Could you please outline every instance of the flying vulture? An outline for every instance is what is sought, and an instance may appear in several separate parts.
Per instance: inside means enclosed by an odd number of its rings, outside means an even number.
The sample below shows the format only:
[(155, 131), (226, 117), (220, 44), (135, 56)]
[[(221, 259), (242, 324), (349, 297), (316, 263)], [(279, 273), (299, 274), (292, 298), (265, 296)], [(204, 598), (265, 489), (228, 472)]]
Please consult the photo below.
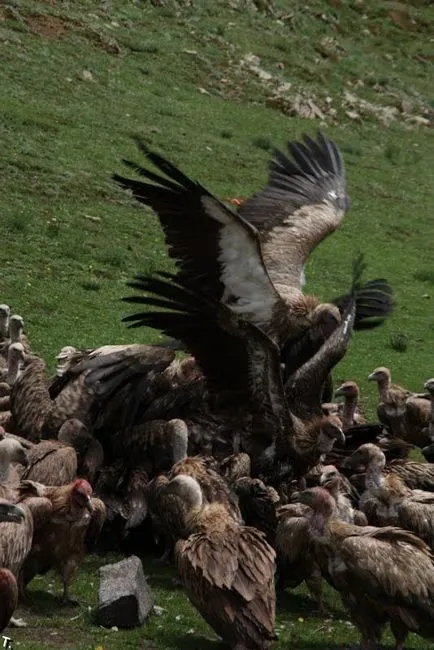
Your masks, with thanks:
[[(304, 265), (312, 250), (339, 226), (348, 206), (343, 160), (335, 143), (320, 133), (316, 141), (304, 135), (304, 142), (288, 142), (290, 157), (277, 151), (270, 165), (270, 173), (267, 187), (244, 203), (238, 212), (222, 203), (200, 184), (191, 180), (166, 159), (148, 149), (144, 142), (138, 142), (139, 148), (165, 177), (124, 159), (124, 163), (151, 183), (134, 180), (115, 174), (114, 179), (157, 213), (164, 231), (170, 257), (174, 258), (178, 267), (178, 281), (229, 306), (232, 311), (263, 330), (278, 347), (301, 338), (310, 330), (314, 339), (327, 337), (323, 330), (333, 330), (339, 323), (346, 304), (346, 295), (332, 302), (321, 304), (317, 298), (304, 295), (302, 290)], [(378, 297), (378, 303), (367, 312), (361, 301), (357, 321), (366, 321), (366, 317), (385, 317), (391, 311), (391, 291), (386, 281), (378, 280), (368, 289)]]

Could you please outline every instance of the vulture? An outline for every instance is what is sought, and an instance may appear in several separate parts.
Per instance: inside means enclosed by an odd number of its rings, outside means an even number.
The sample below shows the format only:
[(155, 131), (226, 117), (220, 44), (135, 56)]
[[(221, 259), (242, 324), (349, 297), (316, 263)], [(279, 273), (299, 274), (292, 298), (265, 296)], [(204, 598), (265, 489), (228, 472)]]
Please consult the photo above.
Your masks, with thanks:
[[(8, 625), (16, 608), (18, 600), (18, 589), (16, 577), (10, 569), (0, 567), (0, 633)], [(7, 502), (7, 501), (0, 499), (0, 524), (5, 522), (18, 524), (22, 522), (25, 516), (24, 511), (18, 506)], [(0, 529), (0, 539), (3, 543), (1, 527)]]
[(433, 638), (434, 608), (434, 564), (429, 548), (424, 542), (410, 532), (391, 526), (380, 528), (369, 526), (356, 526), (335, 518), (335, 503), (333, 498), (325, 489), (316, 487), (292, 495), (294, 500), (310, 507), (313, 511), (309, 518), (309, 527), (317, 558), (324, 577), (338, 591), (354, 625), (358, 628), (362, 638), (362, 649), (373, 650), (379, 647), (384, 629), (389, 620), (396, 643), (395, 650), (403, 650), (405, 640), (410, 630), (428, 638)]
[(434, 549), (434, 493), (409, 489), (399, 477), (391, 472), (384, 473), (386, 461), (384, 453), (375, 445), (368, 443), (359, 448), (345, 463), (348, 468), (357, 469), (361, 466), (366, 467), (365, 482), (365, 490), (360, 498), (360, 508), (366, 515), (370, 524), (382, 526), (393, 525), (413, 532), (426, 542), (430, 547)]
[(192, 603), (208, 623), (232, 650), (264, 650), (270, 647), (275, 639), (275, 589), (274, 584), (275, 552), (267, 542), (263, 533), (252, 527), (241, 525), (233, 520), (223, 505), (216, 503), (204, 505), (201, 487), (193, 477), (178, 475), (174, 480), (177, 486), (172, 486), (173, 495), (179, 495), (177, 501), (188, 500), (188, 508), (181, 505), (179, 509), (183, 520), (184, 538), (177, 541), (175, 548), (175, 558), (181, 581)]
[(170, 479), (180, 475), (189, 476), (195, 479), (198, 483), (201, 490), (204, 503), (220, 503), (225, 507), (229, 515), (233, 517), (235, 521), (241, 521), (241, 515), (238, 503), (238, 499), (230, 489), (227, 482), (218, 471), (218, 466), (214, 458), (196, 456), (186, 458), (177, 462), (172, 468), (169, 475)]
[(61, 578), (63, 586), (63, 603), (75, 602), (70, 598), (70, 586), (75, 573), (86, 552), (86, 542), (90, 543), (98, 537), (105, 518), (105, 506), (101, 500), (92, 497), (92, 487), (85, 479), (77, 479), (70, 484), (61, 486), (45, 486), (37, 482), (23, 481), (19, 489), (21, 497), (43, 497), (51, 503), (51, 514), (39, 525), (35, 525), (32, 548), (25, 561), (22, 570), (23, 586), (27, 585), (35, 575), (42, 574), (53, 568)]
[(268, 543), (274, 547), (277, 527), (277, 520), (276, 509), (280, 500), (279, 493), (270, 485), (266, 485), (262, 480), (248, 476), (244, 476), (237, 479), (233, 484), (233, 489), (238, 498), (238, 502), (243, 521), (247, 526), (252, 526), (265, 533)]
[(25, 353), (23, 345), (18, 342), (12, 344), (8, 347), (7, 354), (7, 368), (3, 370), (5, 382), (11, 387), (14, 385), (24, 366), (25, 360)]
[[(302, 289), (305, 263), (313, 249), (339, 226), (348, 207), (344, 166), (341, 154), (335, 143), (320, 133), (316, 141), (304, 135), (304, 142), (288, 142), (289, 157), (278, 150), (269, 165), (270, 171), (267, 187), (244, 203), (238, 212), (225, 205), (198, 183), (191, 180), (166, 159), (148, 149), (142, 141), (137, 144), (146, 157), (164, 176), (126, 160), (126, 164), (149, 182), (131, 179), (115, 174), (114, 179), (123, 187), (132, 191), (137, 200), (149, 206), (157, 213), (164, 232), (168, 252), (178, 266), (177, 280), (182, 284), (230, 307), (231, 311), (261, 329), (279, 349), (299, 340), (311, 329), (313, 339), (323, 336), (322, 329), (333, 329), (341, 320), (341, 313), (345, 308), (347, 295), (329, 303), (323, 303), (311, 296), (304, 295)], [(380, 293), (382, 298), (373, 310), (361, 310), (361, 321), (368, 315), (383, 319), (391, 311), (390, 286), (380, 279), (369, 288), (376, 294)]]
[(12, 463), (17, 463), (22, 466), (26, 467), (28, 463), (27, 454), (26, 450), (20, 442), (12, 437), (4, 437), (0, 442), (0, 497), (8, 499), (10, 495), (10, 489), (16, 485), (20, 480)]
[(335, 396), (345, 398), (342, 407), (338, 409), (338, 414), (341, 418), (343, 429), (345, 430), (356, 424), (365, 424), (366, 420), (360, 412), (358, 408), (358, 404), (360, 395), (360, 391), (356, 382), (352, 381), (345, 381), (335, 390)]
[(47, 485), (62, 485), (70, 483), (76, 478), (77, 470), (77, 455), (73, 447), (56, 440), (45, 440), (33, 445), (26, 453), (27, 461), (27, 466), (21, 470), (20, 475), (21, 480), (32, 480)]
[(423, 453), (428, 461), (432, 462), (433, 457), (434, 433), (434, 378), (432, 378), (425, 382), (424, 387), (428, 392), (430, 396), (430, 413), (429, 422), (426, 428), (423, 429), (422, 434), (430, 443), (427, 447), (423, 449)]
[(8, 338), (9, 329), (10, 307), (5, 304), (1, 304), (0, 307), (0, 344), (4, 342)]
[[(182, 285), (179, 279), (164, 273), (164, 279), (140, 277), (132, 286), (157, 296), (135, 296), (125, 301), (164, 307), (165, 311), (146, 311), (123, 318), (134, 327), (146, 325), (163, 330), (168, 335), (183, 341), (193, 354), (205, 377), (209, 392), (208, 403), (211, 409), (217, 405), (219, 417), (225, 418), (225, 412), (236, 416), (238, 427), (232, 419), (232, 436), (234, 429), (240, 431), (241, 450), (250, 455), (253, 474), (267, 474), (279, 482), (284, 477), (304, 474), (307, 469), (318, 461), (320, 456), (330, 450), (336, 439), (344, 440), (342, 429), (338, 424), (323, 416), (307, 423), (291, 413), (288, 408), (283, 386), (279, 350), (276, 344), (259, 328), (239, 316), (224, 304), (211, 299)], [(347, 327), (354, 315), (354, 301), (345, 320)]]
[(336, 510), (335, 515), (340, 519), (348, 523), (362, 526), (368, 523), (367, 519), (363, 512), (356, 510), (352, 507), (350, 499), (344, 494), (344, 478), (339, 472), (335, 466), (331, 465), (327, 465), (322, 468), (320, 479), (320, 486), (328, 491), (334, 499), (336, 506)]
[[(77, 470), (77, 475), (88, 480), (94, 486), (98, 473), (104, 462), (104, 451), (102, 445), (80, 420), (72, 418), (65, 421), (60, 428), (57, 437), (60, 442), (65, 443), (74, 448), (76, 454)], [(56, 484), (68, 483), (72, 481), (72, 477), (68, 480), (64, 481), (60, 481)], [(45, 481), (38, 481), (43, 483)]]
[(278, 589), (289, 588), (296, 588), (304, 581), (321, 614), (326, 613), (323, 596), (321, 570), (316, 560), (309, 525), (310, 508), (300, 503), (291, 503), (277, 508), (277, 517), (278, 521), (276, 533), (277, 565), (278, 580), (277, 585)]
[(135, 344), (105, 346), (91, 350), (77, 351), (70, 354), (63, 364), (61, 371), (51, 383), (49, 388), (51, 398), (55, 400), (57, 411), (63, 413), (62, 418), (78, 418), (93, 429), (94, 434), (102, 441), (114, 434), (118, 434), (145, 420), (166, 419), (166, 410), (162, 409), (163, 415), (141, 417), (148, 407), (166, 394), (199, 378), (195, 360), (190, 357), (181, 360), (175, 358), (175, 353), (172, 349), (156, 345), (144, 345)]
[(379, 419), (388, 429), (393, 436), (401, 438), (419, 446), (429, 443), (429, 439), (421, 435), (421, 431), (427, 426), (430, 412), (430, 405), (429, 400), (402, 387), (392, 383), (390, 370), (385, 367), (378, 367), (368, 376), (368, 380), (377, 382), (378, 386), (380, 401), (377, 408), (377, 414)]

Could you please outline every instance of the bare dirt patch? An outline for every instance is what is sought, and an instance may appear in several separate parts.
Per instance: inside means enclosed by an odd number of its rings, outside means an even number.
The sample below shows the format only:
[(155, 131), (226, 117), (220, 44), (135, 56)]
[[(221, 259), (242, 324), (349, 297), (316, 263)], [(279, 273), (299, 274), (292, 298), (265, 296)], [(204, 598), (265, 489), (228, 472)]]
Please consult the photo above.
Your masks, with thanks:
[(28, 18), (27, 21), (29, 28), (34, 32), (49, 39), (57, 39), (62, 37), (67, 32), (67, 26), (62, 20), (54, 16), (40, 15), (33, 15)]

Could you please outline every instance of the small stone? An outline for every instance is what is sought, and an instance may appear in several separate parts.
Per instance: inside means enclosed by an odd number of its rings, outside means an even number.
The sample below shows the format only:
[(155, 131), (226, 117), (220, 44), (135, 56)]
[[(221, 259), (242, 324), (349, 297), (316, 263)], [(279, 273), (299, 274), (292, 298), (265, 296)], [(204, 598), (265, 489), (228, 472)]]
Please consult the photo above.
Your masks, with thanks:
[(137, 556), (132, 556), (114, 564), (106, 565), (100, 568), (100, 579), (98, 615), (99, 623), (105, 627), (112, 628), (130, 628), (142, 625), (145, 620), (153, 609), (153, 599), (145, 578), (141, 561)]
[(93, 80), (93, 76), (90, 70), (83, 70), (82, 72), (82, 76), (83, 80), (87, 81), (91, 81)]

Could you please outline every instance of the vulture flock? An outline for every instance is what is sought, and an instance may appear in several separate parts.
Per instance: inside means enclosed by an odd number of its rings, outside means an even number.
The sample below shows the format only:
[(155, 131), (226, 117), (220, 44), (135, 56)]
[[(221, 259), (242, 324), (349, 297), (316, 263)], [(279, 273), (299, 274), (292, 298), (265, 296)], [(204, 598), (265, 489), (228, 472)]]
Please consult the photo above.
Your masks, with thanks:
[[(380, 325), (392, 311), (393, 291), (385, 279), (364, 280), (365, 265), (361, 256), (352, 262), (348, 293), (326, 302), (303, 292), (304, 266), (314, 248), (339, 226), (349, 206), (342, 155), (334, 142), (323, 134), (288, 144), (288, 152), (274, 151), (267, 186), (234, 210), (139, 141), (139, 148), (154, 169), (123, 161), (141, 180), (115, 175), (114, 179), (158, 215), (176, 272), (137, 276), (129, 285), (136, 293), (123, 299), (140, 310), (124, 318), (131, 327), (152, 327), (168, 337), (162, 345), (110, 345), (83, 351), (68, 346), (59, 351), (56, 376), (48, 377), (44, 361), (33, 353), (23, 330), (23, 319), (0, 305), (0, 562), (0, 608), (2, 629), (12, 618), (18, 599), (26, 599), (26, 587), (35, 575), (55, 569), (63, 583), (63, 601), (69, 601), (75, 571), (90, 548), (118, 550), (133, 545), (138, 552), (153, 548), (176, 566), (187, 595), (202, 616), (233, 650), (259, 650), (271, 647), (275, 638), (276, 591), (295, 587), (305, 581), (313, 599), (312, 607), (325, 611), (322, 588), (324, 580), (337, 590), (361, 636), (363, 650), (375, 650), (388, 623), (401, 650), (409, 631), (434, 640), (434, 464), (434, 379), (427, 380), (420, 395), (392, 383), (389, 368), (377, 367), (366, 379), (378, 383), (378, 422), (367, 422), (359, 402), (360, 388), (354, 381), (346, 381), (334, 391), (332, 369), (345, 355), (353, 330), (368, 330)], [(408, 455), (414, 447), (422, 448), (428, 462), (413, 461)]]

